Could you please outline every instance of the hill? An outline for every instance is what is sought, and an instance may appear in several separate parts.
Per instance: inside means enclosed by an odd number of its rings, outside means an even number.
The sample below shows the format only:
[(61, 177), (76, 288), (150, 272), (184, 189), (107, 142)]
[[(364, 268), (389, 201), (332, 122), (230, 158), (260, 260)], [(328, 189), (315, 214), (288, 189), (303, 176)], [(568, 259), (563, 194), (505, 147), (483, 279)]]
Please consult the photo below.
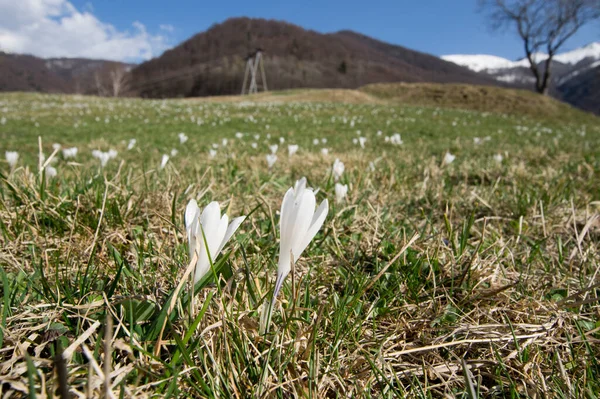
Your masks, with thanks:
[(444, 109), (456, 109), (502, 115), (520, 116), (547, 122), (549, 121), (559, 123), (576, 122), (597, 125), (599, 118), (549, 96), (541, 96), (529, 90), (461, 84), (417, 83), (378, 83), (364, 86), (357, 89), (296, 89), (281, 91), (272, 91), (246, 96), (233, 95), (227, 96), (214, 96), (194, 98), (193, 101), (224, 103), (288, 103), (293, 102), (316, 103), (372, 104), (397, 106), (402, 105), (434, 107)]
[(104, 95), (112, 95), (115, 88), (112, 84), (120, 84), (122, 88), (127, 78), (126, 73), (131, 69), (132, 65), (113, 61), (97, 60), (78, 58), (57, 58), (43, 59), (36, 56), (15, 54), (0, 52), (0, 91), (32, 91), (52, 93), (70, 93)]
[(388, 44), (351, 31), (323, 34), (281, 21), (244, 18), (233, 18), (212, 27), (205, 32), (198, 34), (155, 59), (145, 62), (132, 70), (132, 93), (146, 97), (181, 97), (232, 94), (239, 93), (242, 86), (246, 55), (258, 48), (263, 50), (266, 58), (265, 69), (269, 89), (312, 88), (355, 88), (374, 82), (455, 82), (475, 84), (500, 84), (495, 80), (433, 56), (399, 46)]

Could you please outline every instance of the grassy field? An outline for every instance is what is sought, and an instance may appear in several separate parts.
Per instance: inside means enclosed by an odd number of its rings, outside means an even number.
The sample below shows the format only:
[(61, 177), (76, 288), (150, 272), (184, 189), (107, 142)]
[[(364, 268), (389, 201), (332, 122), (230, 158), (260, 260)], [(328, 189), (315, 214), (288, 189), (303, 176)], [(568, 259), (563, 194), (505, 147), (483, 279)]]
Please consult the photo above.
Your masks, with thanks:
[[(600, 124), (597, 118), (557, 107), (557, 114), (510, 114), (403, 105), (384, 96), (334, 94), (341, 102), (318, 101), (323, 92), (292, 92), (240, 100), (143, 100), (24, 94), (0, 94), (0, 150), (20, 153), (15, 166), (0, 160), (0, 281), (1, 285), (0, 384), (4, 396), (67, 397), (66, 390), (80, 397), (334, 398), (563, 397), (600, 397)], [(279, 251), (279, 212), (285, 191), (303, 176), (317, 192), (317, 203), (327, 198), (330, 210), (323, 226), (295, 266), (278, 297), (268, 334), (258, 331), (265, 304), (271, 301)], [(215, 273), (202, 280), (193, 296), (191, 283), (175, 292), (190, 262), (183, 210), (192, 198), (202, 207), (217, 200), (230, 216), (248, 216), (213, 265)], [(332, 165), (337, 157), (346, 165), (340, 182), (349, 186), (348, 197), (336, 202)], [(91, 151), (117, 151), (104, 167)], [(268, 169), (266, 158), (272, 144), (279, 144), (276, 163)], [(75, 158), (64, 158), (63, 148), (78, 147)], [(385, 141), (395, 133), (401, 134), (402, 145)], [(299, 145), (298, 153), (288, 156), (289, 144)], [(443, 162), (449, 152), (456, 157), (452, 163)], [(162, 169), (163, 154), (170, 157)], [(182, 144), (178, 133), (189, 138)]]

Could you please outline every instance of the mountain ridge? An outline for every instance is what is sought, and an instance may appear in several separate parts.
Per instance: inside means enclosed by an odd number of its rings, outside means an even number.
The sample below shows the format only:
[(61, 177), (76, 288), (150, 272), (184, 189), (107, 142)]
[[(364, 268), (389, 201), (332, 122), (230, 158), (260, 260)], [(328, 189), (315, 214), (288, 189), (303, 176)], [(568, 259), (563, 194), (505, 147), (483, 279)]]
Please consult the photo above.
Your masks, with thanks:
[(269, 89), (312, 88), (356, 88), (370, 83), (383, 82), (410, 82), (427, 81), (498, 85), (494, 80), (440, 59), (435, 56), (377, 40), (348, 30), (331, 33), (319, 33), (283, 21), (241, 17), (229, 19), (193, 36), (179, 45), (167, 51), (161, 56), (143, 63), (132, 70), (132, 86), (134, 93), (143, 97), (183, 97), (240, 93), (245, 66), (245, 56), (257, 48), (264, 49), (265, 67)]

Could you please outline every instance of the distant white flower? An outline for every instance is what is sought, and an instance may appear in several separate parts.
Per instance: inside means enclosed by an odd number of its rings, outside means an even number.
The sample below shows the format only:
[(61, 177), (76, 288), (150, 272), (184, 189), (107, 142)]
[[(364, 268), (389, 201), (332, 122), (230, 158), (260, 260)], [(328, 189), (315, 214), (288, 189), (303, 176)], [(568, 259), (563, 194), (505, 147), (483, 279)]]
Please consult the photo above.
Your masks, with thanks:
[(353, 144), (358, 144), (358, 139), (357, 138), (353, 138), (352, 141)]
[(278, 149), (278, 145), (276, 144), (272, 144), (274, 145), (270, 145), (269, 148), (272, 154), (275, 154), (276, 153)]
[(457, 157), (449, 152), (446, 152), (445, 156), (444, 157), (444, 161), (443, 159), (444, 164), (451, 164), (455, 159)]
[(112, 149), (111, 148), (108, 152), (108, 155), (110, 159), (113, 159), (117, 157), (118, 153), (116, 150)]
[(299, 147), (299, 146), (295, 144), (291, 144), (289, 145), (288, 146), (288, 154), (289, 156), (293, 156), (298, 151)]
[(255, 149), (259, 146), (258, 145), (256, 142), (252, 142), (251, 145), (252, 148)]
[(494, 162), (495, 160), (498, 163), (502, 163), (503, 159), (503, 158), (502, 154), (498, 154), (500, 153), (493, 155)]
[(367, 140), (366, 137), (359, 137), (358, 140), (361, 147), (362, 148), (364, 149), (365, 148), (365, 144)]
[(327, 148), (322, 148), (321, 150), (321, 154), (325, 156), (327, 156), (329, 153), (329, 149)]
[(226, 213), (221, 218), (221, 212), (218, 202), (214, 201), (207, 205), (201, 213), (195, 200), (191, 200), (186, 207), (185, 218), (185, 223), (189, 246), (189, 255), (191, 260), (196, 252), (198, 256), (193, 280), (195, 285), (210, 270), (211, 264), (211, 260), (213, 264), (227, 242), (228, 242), (245, 218), (245, 216), (235, 218), (229, 225), (229, 219)]
[(283, 144), (285, 142), (285, 138), (283, 137), (281, 137), (279, 138), (280, 144)]
[(481, 138), (477, 137), (474, 137), (473, 140), (474, 144), (477, 145), (481, 144), (482, 142)]
[(314, 140), (313, 138), (313, 145), (319, 145), (320, 142), (319, 139), (315, 138)]
[(386, 143), (390, 141), (390, 137), (389, 136), (385, 136), (384, 139), (384, 140)]
[(348, 185), (346, 184), (343, 185), (339, 183), (335, 183), (335, 187), (336, 203), (341, 203), (346, 198), (348, 190)]
[(54, 151), (57, 151), (61, 149), (61, 144), (57, 143), (53, 143), (55, 144), (52, 144), (52, 147)]
[(368, 171), (373, 172), (375, 171), (376, 167), (375, 168), (375, 163), (372, 161), (369, 162)]
[(45, 170), (45, 174), (46, 178), (53, 178), (57, 176), (57, 169), (52, 166), (48, 165), (50, 166), (46, 166)]
[(164, 169), (169, 160), (169, 155), (165, 154), (162, 157), (160, 167), (160, 169)]
[(181, 145), (188, 141), (188, 137), (185, 133), (181, 132), (182, 133), (178, 133), (178, 137)]
[(7, 162), (11, 168), (14, 168), (16, 165), (18, 161), (19, 157), (19, 153), (15, 151), (6, 151), (5, 153), (5, 157)]
[(260, 138), (260, 134), (255, 134), (254, 137), (255, 140), (259, 140)]
[(399, 133), (396, 133), (392, 135), (390, 139), (390, 143), (394, 145), (402, 145), (403, 143), (401, 136)]
[(377, 136), (381, 136), (382, 135), (382, 131), (380, 130), (377, 131)]
[(73, 158), (77, 157), (78, 149), (77, 147), (72, 147), (70, 148), (66, 148), (62, 150), (63, 157), (66, 159)]
[(287, 191), (284, 197), (280, 213), (280, 247), (277, 278), (273, 296), (273, 303), (274, 303), (285, 279), (291, 269), (291, 262), (295, 263), (320, 229), (328, 213), (328, 202), (326, 198), (315, 211), (316, 201), (315, 195), (312, 189), (306, 187), (306, 178), (302, 178), (296, 182), (295, 186)]
[(326, 144), (327, 142), (327, 138), (322, 138), (321, 141), (322, 144)]
[(243, 138), (244, 134), (240, 132), (236, 132), (235, 136), (236, 136), (237, 139), (241, 139)]
[(336, 159), (333, 164), (332, 171), (333, 176), (335, 181), (337, 182), (341, 177), (344, 172), (345, 168), (344, 163), (338, 159), (336, 157)]
[(274, 165), (277, 160), (277, 155), (273, 154), (267, 154), (266, 156), (267, 164), (269, 169)]
[(217, 154), (217, 151), (213, 149), (210, 149), (209, 152), (209, 156), (210, 158), (214, 158)]
[(170, 153), (171, 157), (174, 157), (178, 155), (178, 150), (176, 149), (172, 149)]
[(100, 161), (102, 167), (105, 167), (107, 163), (111, 158), (109, 153), (98, 150), (93, 150), (92, 152), (92, 156)]
[(229, 141), (225, 138), (223, 139), (222, 140), (222, 145), (223, 147), (227, 146), (228, 142)]
[(127, 150), (129, 150), (133, 149), (136, 144), (137, 140), (134, 138), (135, 139), (130, 139), (127, 147)]
[(215, 143), (214, 144), (213, 142), (212, 147), (216, 149), (219, 148), (219, 144)]

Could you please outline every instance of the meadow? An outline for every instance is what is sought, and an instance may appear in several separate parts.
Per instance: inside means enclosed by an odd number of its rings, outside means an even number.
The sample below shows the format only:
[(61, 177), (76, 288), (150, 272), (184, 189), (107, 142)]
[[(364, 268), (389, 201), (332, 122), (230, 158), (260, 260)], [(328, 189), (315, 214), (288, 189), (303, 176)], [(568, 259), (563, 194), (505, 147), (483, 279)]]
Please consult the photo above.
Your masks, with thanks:
[[(548, 117), (409, 105), (388, 101), (301, 101), (289, 93), (234, 100), (142, 100), (14, 93), (0, 95), (0, 278), (1, 289), (0, 382), (4, 397), (63, 397), (349, 398), (600, 397), (600, 121), (595, 117), (576, 112)], [(327, 198), (330, 210), (322, 227), (294, 266), (275, 302), (268, 332), (261, 327), (276, 282), (279, 247), (279, 215), (284, 194), (303, 176), (316, 193), (317, 205)], [(202, 208), (215, 200), (230, 217), (247, 216), (220, 255), (211, 261), (211, 271), (195, 287), (182, 279), (191, 261), (183, 214), (191, 198)], [(348, 186), (347, 196), (336, 198), (335, 159), (345, 164), (338, 183)]]

